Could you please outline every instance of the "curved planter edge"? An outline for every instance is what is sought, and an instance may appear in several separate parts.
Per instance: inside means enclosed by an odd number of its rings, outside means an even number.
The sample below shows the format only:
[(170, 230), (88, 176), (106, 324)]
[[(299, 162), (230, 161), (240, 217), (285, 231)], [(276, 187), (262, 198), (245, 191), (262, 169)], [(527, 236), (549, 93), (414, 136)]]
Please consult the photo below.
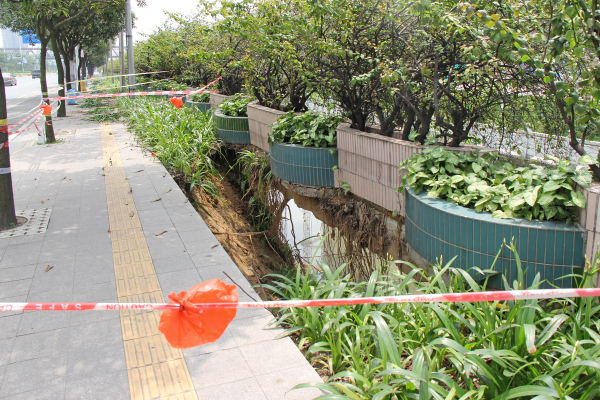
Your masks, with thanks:
[(218, 108), (213, 115), (218, 136), (226, 143), (239, 144), (251, 144), (250, 134), (248, 126), (248, 117), (232, 117), (224, 115)]
[[(426, 192), (415, 195), (412, 189), (406, 191), (405, 208), (406, 237), (409, 245), (417, 254), (432, 264), (442, 255), (445, 263), (456, 257), (452, 267), (468, 270), (471, 275), (477, 278), (482, 278), (481, 274), (476, 273), (470, 268), (490, 269), (499, 251), (494, 270), (504, 274), (507, 281), (511, 283), (518, 278), (516, 260), (511, 250), (503, 246), (504, 240), (508, 245), (513, 237), (521, 263), (526, 288), (532, 284), (536, 275), (540, 274), (541, 281), (547, 280), (539, 288), (553, 288), (552, 284), (566, 289), (574, 286), (571, 278), (561, 278), (573, 273), (579, 273), (583, 264), (584, 244), (584, 231), (577, 226), (555, 221), (528, 221), (520, 218), (506, 219), (492, 219), (490, 213), (482, 213), (439, 199), (428, 198)], [(488, 284), (492, 289), (504, 289), (501, 274), (490, 275)]]
[(210, 111), (211, 107), (210, 103), (199, 102), (195, 102), (190, 100), (188, 100), (184, 103), (190, 106), (194, 106), (195, 107), (202, 112), (206, 112)]
[(333, 167), (338, 165), (338, 153), (337, 148), (327, 148), (307, 147), (295, 144), (274, 143), (270, 145), (270, 155), (271, 167), (273, 174), (282, 179), (291, 182), (306, 185), (326, 187), (334, 187), (335, 183)]

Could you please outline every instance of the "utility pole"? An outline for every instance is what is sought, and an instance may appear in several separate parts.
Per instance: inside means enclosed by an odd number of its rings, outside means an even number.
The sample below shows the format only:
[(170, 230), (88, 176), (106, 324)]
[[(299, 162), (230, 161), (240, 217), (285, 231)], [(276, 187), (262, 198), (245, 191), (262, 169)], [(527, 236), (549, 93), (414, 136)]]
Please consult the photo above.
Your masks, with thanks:
[(134, 64), (133, 44), (132, 25), (131, 0), (126, 0), (126, 24), (127, 46), (127, 59), (129, 79), (129, 92), (135, 92), (135, 77), (133, 74), (135, 73)]
[(121, 86), (121, 91), (123, 92), (126, 84), (125, 77), (125, 64), (124, 43), (123, 32), (119, 32), (119, 52), (120, 64)]

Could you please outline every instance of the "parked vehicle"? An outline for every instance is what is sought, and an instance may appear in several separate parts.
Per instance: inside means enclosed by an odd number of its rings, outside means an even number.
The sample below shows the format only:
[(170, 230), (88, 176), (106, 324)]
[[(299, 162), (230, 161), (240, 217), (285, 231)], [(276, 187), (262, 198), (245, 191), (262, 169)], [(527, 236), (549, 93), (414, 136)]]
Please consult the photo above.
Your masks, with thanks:
[(11, 73), (2, 73), (2, 76), (4, 80), (4, 86), (9, 85), (13, 86), (17, 85), (17, 80), (15, 76)]
[(40, 78), (40, 70), (38, 69), (31, 71), (31, 75), (32, 79)]

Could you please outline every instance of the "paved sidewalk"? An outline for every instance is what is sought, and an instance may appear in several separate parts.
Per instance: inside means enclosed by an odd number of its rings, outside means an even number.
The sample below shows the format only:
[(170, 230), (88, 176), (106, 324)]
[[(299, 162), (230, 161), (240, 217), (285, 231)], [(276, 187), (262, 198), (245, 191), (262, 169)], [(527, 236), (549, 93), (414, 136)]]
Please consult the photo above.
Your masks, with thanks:
[[(226, 274), (255, 299), (259, 298), (162, 165), (152, 158), (144, 156), (122, 124), (101, 126), (77, 116), (55, 121), (55, 128), (63, 142), (49, 146), (35, 145), (36, 135), (31, 133), (18, 139), (27, 142), (25, 147), (11, 157), (16, 210), (49, 210), (50, 218), (46, 233), (0, 239), (0, 301), (52, 301), (105, 302), (142, 300), (162, 301), (170, 291), (179, 292), (205, 280), (217, 278), (233, 284)], [(298, 383), (322, 381), (290, 339), (273, 340), (282, 331), (266, 327), (272, 316), (267, 310), (241, 310), (221, 339), (215, 343), (183, 351), (170, 348), (156, 329), (159, 314), (155, 312), (26, 312), (0, 313), (0, 399), (247, 399), (313, 399), (322, 393), (316, 389), (289, 390)], [(253, 301), (240, 289), (240, 301)], [(70, 107), (71, 116), (79, 112), (76, 107)]]

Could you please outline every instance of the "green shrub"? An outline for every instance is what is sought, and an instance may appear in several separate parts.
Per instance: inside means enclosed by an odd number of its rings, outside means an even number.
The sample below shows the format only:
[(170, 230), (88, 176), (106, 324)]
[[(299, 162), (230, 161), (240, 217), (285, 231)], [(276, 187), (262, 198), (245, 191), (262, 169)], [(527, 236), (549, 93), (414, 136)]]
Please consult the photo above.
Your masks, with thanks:
[(206, 103), (210, 102), (210, 92), (201, 92), (203, 93), (198, 93), (191, 95), (190, 100), (194, 102)]
[(247, 117), (247, 105), (256, 99), (252, 98), (254, 97), (245, 96), (239, 93), (233, 96), (232, 96), (220, 103), (219, 108), (225, 116), (240, 117)]
[(308, 112), (297, 115), (292, 112), (290, 112), (279, 118), (273, 126), (272, 132), (269, 138), (269, 143), (282, 143), (299, 144), (304, 146), (323, 147), (335, 147), (337, 143), (336, 127), (345, 119), (343, 117), (314, 112)]
[(473, 153), (463, 154), (452, 152), (436, 146), (424, 150), (422, 154), (418, 154), (404, 161), (399, 168), (408, 172), (402, 179), (401, 191), (411, 186), (417, 194), (423, 190), (428, 190), (428, 197), (437, 197), (462, 206), (474, 209), (478, 212), (489, 211), (494, 218), (509, 218), (518, 217), (528, 219), (565, 220), (570, 223), (578, 218), (578, 208), (585, 208), (585, 197), (575, 189), (575, 183), (587, 188), (591, 183), (591, 174), (586, 170), (578, 170), (566, 161), (562, 161), (554, 157), (548, 156), (557, 166), (553, 168), (538, 166), (518, 167), (497, 153)]
[[(327, 383), (307, 383), (296, 387), (317, 387), (329, 393), (316, 399), (395, 400), (422, 399), (504, 400), (511, 399), (598, 399), (600, 390), (600, 305), (595, 298), (574, 298), (563, 300), (534, 300), (446, 303), (366, 304), (365, 305), (292, 308), (281, 309), (276, 323), (285, 329), (283, 336), (293, 334), (311, 362), (329, 376)], [(272, 290), (277, 298), (305, 300), (337, 298), (479, 292), (487, 290), (485, 280), (481, 283), (475, 281), (469, 272), (490, 274), (494, 271), (475, 268), (471, 271), (451, 267), (451, 262), (443, 267), (439, 262), (430, 274), (407, 263), (410, 268), (409, 274), (374, 272), (368, 281), (356, 282), (340, 268), (334, 271), (323, 265), (320, 270), (298, 268), (294, 276), (271, 275), (272, 283), (263, 287)], [(582, 286), (592, 286), (592, 278), (598, 271), (598, 258), (592, 264), (588, 263), (580, 279)], [(512, 249), (519, 275), (511, 285), (504, 279), (506, 290), (522, 290), (523, 272), (513, 244)], [(538, 274), (531, 289), (538, 288), (540, 278)]]
[(219, 143), (215, 135), (214, 125), (211, 114), (202, 113), (194, 107), (184, 107), (176, 109), (166, 102), (156, 102), (152, 99), (141, 97), (130, 99), (123, 97), (118, 99), (118, 105), (124, 115), (128, 126), (135, 134), (143, 148), (155, 154), (167, 169), (182, 173), (191, 187), (198, 187), (203, 191), (214, 196), (219, 196), (215, 180), (220, 175), (212, 163), (211, 154), (219, 149)]
[(155, 91), (179, 91), (186, 90), (186, 87), (187, 88), (185, 84), (178, 84), (177, 82), (171, 81), (159, 81), (161, 82), (156, 82), (151, 84), (152, 89)]

